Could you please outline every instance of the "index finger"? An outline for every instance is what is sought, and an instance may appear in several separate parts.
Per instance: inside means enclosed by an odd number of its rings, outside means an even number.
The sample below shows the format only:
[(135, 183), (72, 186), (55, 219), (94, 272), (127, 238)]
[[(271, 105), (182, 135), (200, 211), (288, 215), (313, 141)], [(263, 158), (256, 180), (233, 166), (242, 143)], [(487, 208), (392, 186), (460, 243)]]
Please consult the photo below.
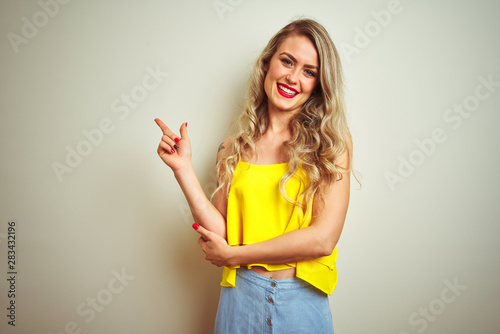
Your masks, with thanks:
[(165, 135), (169, 136), (173, 134), (173, 132), (158, 118), (157, 118), (154, 120), (161, 129), (164, 135)]
[(207, 230), (203, 227), (195, 223), (191, 226), (202, 236), (200, 238), (204, 240), (204, 241), (208, 241), (207, 238), (208, 240), (207, 234), (208, 230)]

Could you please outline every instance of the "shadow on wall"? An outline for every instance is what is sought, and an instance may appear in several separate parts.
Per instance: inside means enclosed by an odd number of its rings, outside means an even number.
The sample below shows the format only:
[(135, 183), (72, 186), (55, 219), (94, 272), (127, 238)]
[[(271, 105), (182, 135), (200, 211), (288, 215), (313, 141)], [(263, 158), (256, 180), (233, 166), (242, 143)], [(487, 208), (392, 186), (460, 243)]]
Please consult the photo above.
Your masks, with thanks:
[(192, 306), (194, 322), (188, 326), (192, 329), (197, 328), (193, 333), (198, 333), (203, 334), (208, 333), (212, 333), (218, 304), (220, 289), (220, 282), (222, 275), (222, 269), (215, 266), (204, 260), (204, 255), (197, 242), (197, 236), (182, 238), (175, 238), (172, 248), (178, 251), (182, 256), (176, 257), (176, 261), (173, 266), (183, 284), (182, 288), (186, 290), (191, 300), (184, 301)]
[[(149, 163), (135, 165), (130, 162), (134, 159), (145, 162), (152, 161), (161, 165), (162, 163), (154, 154), (143, 149), (136, 149), (133, 155), (127, 154), (130, 148), (113, 148), (108, 155), (106, 171), (101, 174), (94, 184), (99, 187), (100, 197), (109, 199), (107, 204), (114, 211), (120, 211), (130, 225), (126, 228), (131, 234), (140, 233), (134, 236), (139, 244), (133, 248), (139, 251), (137, 258), (129, 261), (155, 271), (160, 278), (176, 277), (171, 280), (177, 284), (172, 285), (160, 280), (153, 281), (162, 287), (143, 286), (156, 302), (166, 306), (166, 316), (175, 318), (161, 320), (167, 327), (169, 322), (175, 320), (196, 319), (196, 321), (175, 324), (182, 327), (180, 333), (212, 333), (219, 298), (222, 269), (214, 266), (204, 259), (204, 255), (197, 241), (199, 235), (190, 227), (194, 221), (182, 213), (177, 203), (167, 200), (169, 190), (158, 184), (158, 175), (151, 172)], [(158, 290), (168, 289), (181, 300), (165, 299), (169, 294), (158, 297)], [(138, 275), (137, 284), (151, 284), (144, 281), (144, 276)], [(165, 169), (164, 177), (173, 177), (167, 167), (161, 167)], [(113, 225), (107, 232), (112, 236), (116, 232)], [(159, 186), (162, 192), (160, 196), (155, 192)], [(207, 180), (201, 179), (202, 184), (208, 184)], [(140, 226), (148, 226), (152, 229), (145, 229)]]
[[(193, 300), (188, 301), (190, 305), (194, 305), (196, 310), (201, 313), (196, 314), (197, 321), (193, 324), (191, 328), (196, 328), (195, 333), (212, 333), (214, 325), (218, 304), (220, 292), (220, 283), (222, 276), (222, 269), (213, 265), (204, 259), (204, 254), (197, 242), (199, 235), (193, 230), (193, 235), (187, 238), (175, 240), (174, 249), (178, 249), (183, 256), (177, 258), (175, 265), (182, 280), (186, 283), (186, 289), (190, 290), (189, 296), (195, 296)], [(209, 166), (202, 170), (208, 171), (199, 176), (199, 180), (206, 195), (209, 199), (216, 186), (216, 176), (215, 169), (210, 159), (204, 166)], [(183, 223), (190, 226), (195, 220), (187, 220), (185, 215)]]

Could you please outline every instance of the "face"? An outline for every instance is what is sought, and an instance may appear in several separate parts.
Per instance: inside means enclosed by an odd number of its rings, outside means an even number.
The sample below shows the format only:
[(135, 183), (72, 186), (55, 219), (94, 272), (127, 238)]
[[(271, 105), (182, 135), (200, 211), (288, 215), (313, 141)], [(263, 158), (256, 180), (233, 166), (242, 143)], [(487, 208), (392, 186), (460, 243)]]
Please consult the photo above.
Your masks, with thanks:
[(311, 95), (318, 82), (319, 68), (319, 61), (316, 49), (314, 45), (307, 37), (301, 36), (290, 36), (283, 41), (279, 46), (277, 50), (265, 67), (267, 73), (264, 82), (264, 89), (268, 98), (268, 104), (269, 112), (283, 112), (298, 113), (303, 105)]

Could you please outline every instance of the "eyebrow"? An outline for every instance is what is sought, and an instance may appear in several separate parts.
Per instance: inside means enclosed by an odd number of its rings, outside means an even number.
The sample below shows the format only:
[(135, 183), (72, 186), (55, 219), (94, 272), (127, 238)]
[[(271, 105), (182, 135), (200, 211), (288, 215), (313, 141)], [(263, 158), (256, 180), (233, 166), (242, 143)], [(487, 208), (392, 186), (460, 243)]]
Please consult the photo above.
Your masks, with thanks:
[[(281, 55), (279, 56), (283, 55), (287, 55), (290, 58), (295, 62), (297, 63), (298, 62), (297, 59), (287, 52), (283, 52), (279, 54)], [(318, 70), (318, 67), (313, 65), (305, 64), (304, 67), (310, 68)]]

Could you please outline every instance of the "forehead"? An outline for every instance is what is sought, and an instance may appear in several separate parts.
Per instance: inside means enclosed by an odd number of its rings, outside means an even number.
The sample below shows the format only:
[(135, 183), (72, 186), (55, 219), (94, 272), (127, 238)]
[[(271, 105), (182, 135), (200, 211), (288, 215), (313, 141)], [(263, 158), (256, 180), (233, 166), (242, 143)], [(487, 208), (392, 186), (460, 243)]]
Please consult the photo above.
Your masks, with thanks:
[(283, 40), (283, 42), (279, 45), (275, 55), (279, 55), (284, 52), (289, 53), (299, 61), (310, 65), (318, 66), (319, 61), (317, 51), (313, 43), (307, 37), (303, 36), (296, 35), (292, 35)]

